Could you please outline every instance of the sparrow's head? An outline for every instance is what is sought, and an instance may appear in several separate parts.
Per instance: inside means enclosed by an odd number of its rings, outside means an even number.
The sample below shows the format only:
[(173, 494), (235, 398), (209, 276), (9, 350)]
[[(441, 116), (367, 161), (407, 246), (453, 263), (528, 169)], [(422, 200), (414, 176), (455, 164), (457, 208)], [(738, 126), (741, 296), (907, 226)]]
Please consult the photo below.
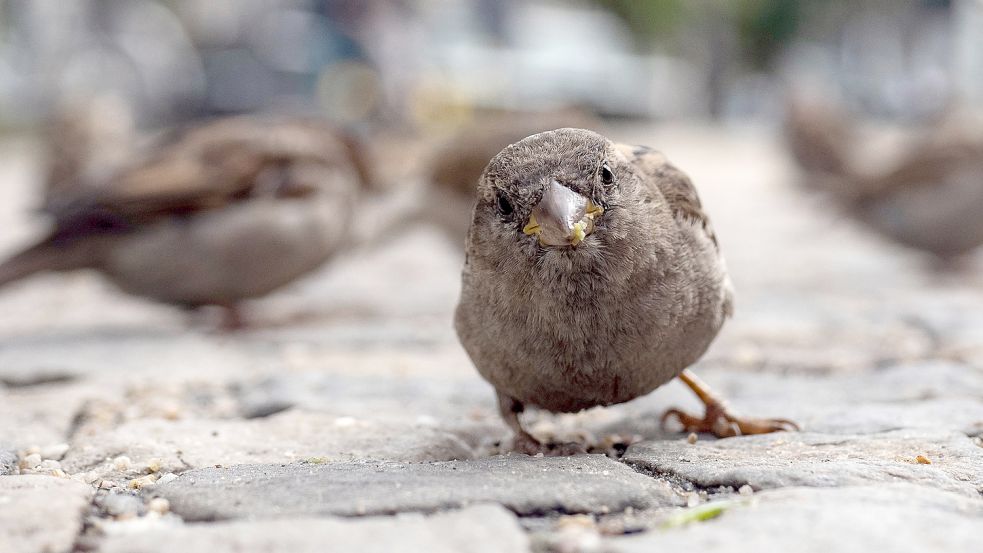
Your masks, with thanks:
[(599, 251), (610, 250), (615, 243), (625, 238), (633, 224), (631, 209), (626, 209), (639, 194), (639, 180), (632, 165), (609, 139), (588, 130), (566, 128), (533, 135), (507, 147), (492, 159), (480, 180), (471, 233), (471, 243), (479, 249), (498, 250), (504, 255), (524, 254), (535, 259), (546, 255), (574, 258), (596, 255)]

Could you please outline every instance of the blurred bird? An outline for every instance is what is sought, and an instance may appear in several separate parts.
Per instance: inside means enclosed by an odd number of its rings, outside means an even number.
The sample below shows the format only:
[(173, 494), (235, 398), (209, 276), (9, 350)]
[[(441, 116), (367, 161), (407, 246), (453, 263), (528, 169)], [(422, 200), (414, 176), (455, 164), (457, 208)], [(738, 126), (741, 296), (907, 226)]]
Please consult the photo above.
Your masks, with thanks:
[(140, 154), (103, 181), (91, 186), (63, 186), (46, 204), (55, 227), (43, 239), (0, 264), (0, 287), (42, 271), (97, 270), (128, 293), (188, 308), (212, 305), (224, 307), (226, 327), (242, 325), (238, 307), (242, 300), (262, 296), (321, 266), (346, 244), (355, 201), (370, 179), (357, 147), (339, 133), (315, 121), (237, 117), (217, 121), (171, 134)]
[(66, 198), (75, 195), (82, 189), (98, 187), (104, 183), (129, 160), (143, 138), (138, 136), (132, 106), (124, 99), (117, 95), (103, 94), (80, 100), (68, 100), (60, 103), (42, 129), (47, 152), (47, 172), (44, 185), (44, 210), (59, 210), (59, 204)]
[(833, 105), (796, 98), (790, 102), (786, 124), (789, 147), (805, 173), (807, 185), (827, 193), (842, 205), (849, 214), (879, 233), (904, 245), (923, 250), (947, 264), (983, 243), (983, 125), (971, 115), (951, 113), (937, 126), (918, 132), (888, 166), (874, 166), (866, 161), (875, 155), (844, 114)]
[(743, 419), (732, 415), (721, 400), (686, 368), (703, 354), (732, 310), (732, 290), (714, 232), (688, 177), (669, 163), (663, 155), (648, 148), (616, 144), (590, 130), (562, 129), (530, 136), (504, 149), (487, 166), (477, 187), (478, 198), (468, 236), (462, 292), (455, 319), (457, 334), (478, 370), (497, 390), (501, 414), (515, 434), (514, 448), (527, 453), (565, 453), (581, 450), (580, 446), (547, 447), (523, 429), (517, 415), (529, 404), (560, 413), (629, 401), (679, 376), (707, 406), (702, 419), (673, 409), (662, 420), (676, 416), (688, 431), (711, 431), (720, 436), (761, 433), (796, 427), (788, 421)]

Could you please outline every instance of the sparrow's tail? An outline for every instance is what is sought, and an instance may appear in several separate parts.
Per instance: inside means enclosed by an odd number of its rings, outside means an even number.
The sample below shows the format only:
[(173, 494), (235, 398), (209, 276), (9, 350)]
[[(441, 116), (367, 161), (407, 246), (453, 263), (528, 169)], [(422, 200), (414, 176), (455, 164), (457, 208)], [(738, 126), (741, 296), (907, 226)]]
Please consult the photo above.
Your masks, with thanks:
[(48, 238), (19, 252), (0, 264), (0, 287), (28, 277), (40, 272), (53, 271), (66, 271), (93, 266), (92, 250), (82, 241), (61, 242), (52, 238)]

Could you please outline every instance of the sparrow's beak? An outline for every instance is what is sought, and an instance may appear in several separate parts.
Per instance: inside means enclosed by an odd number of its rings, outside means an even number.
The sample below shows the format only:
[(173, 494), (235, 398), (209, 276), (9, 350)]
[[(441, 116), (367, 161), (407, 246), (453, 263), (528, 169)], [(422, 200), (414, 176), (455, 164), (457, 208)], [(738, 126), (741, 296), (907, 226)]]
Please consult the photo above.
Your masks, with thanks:
[(576, 246), (595, 230), (594, 219), (603, 213), (603, 208), (595, 205), (587, 198), (573, 191), (554, 180), (550, 183), (541, 200), (534, 208), (527, 224), (522, 231), (526, 234), (538, 236), (540, 244), (555, 246)]

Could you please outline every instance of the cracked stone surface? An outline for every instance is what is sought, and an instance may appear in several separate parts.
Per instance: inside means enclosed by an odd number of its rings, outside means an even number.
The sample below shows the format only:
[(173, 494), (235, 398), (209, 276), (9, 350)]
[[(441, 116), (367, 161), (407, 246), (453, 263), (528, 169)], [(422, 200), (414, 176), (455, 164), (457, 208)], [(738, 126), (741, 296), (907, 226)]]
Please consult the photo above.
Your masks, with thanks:
[[(827, 487), (857, 485), (873, 482), (908, 482), (961, 494), (978, 499), (983, 495), (983, 476), (978, 469), (983, 463), (983, 446), (961, 433), (942, 433), (919, 430), (899, 430), (880, 434), (858, 435), (833, 435), (809, 433), (786, 433), (702, 441), (692, 445), (683, 440), (639, 443), (631, 446), (622, 460), (647, 472), (682, 479), (704, 488), (727, 486), (737, 489), (746, 484), (755, 490), (801, 486)], [(919, 463), (919, 456), (926, 460)]]
[(127, 423), (105, 433), (99, 433), (79, 440), (62, 461), (63, 467), (71, 473), (105, 469), (104, 477), (113, 471), (104, 461), (123, 455), (128, 456), (135, 469), (157, 459), (162, 466), (161, 470), (174, 472), (194, 468), (252, 463), (288, 463), (314, 457), (323, 462), (379, 460), (413, 461), (465, 459), (475, 456), (467, 444), (453, 434), (430, 426), (408, 423), (383, 425), (372, 421), (363, 421), (318, 413), (289, 411), (266, 418), (245, 420), (180, 420), (144, 419)]
[(486, 502), (500, 503), (522, 516), (552, 513), (605, 513), (678, 504), (683, 500), (668, 484), (640, 475), (624, 465), (601, 455), (579, 456), (571, 458), (537, 458), (515, 455), (456, 462), (393, 464), (360, 463), (356, 465), (331, 463), (307, 463), (284, 465), (248, 465), (194, 470), (185, 473), (171, 483), (158, 487), (154, 492), (170, 500), (173, 511), (187, 520), (205, 520), (239, 518), (258, 518), (301, 514), (370, 515), (412, 511), (428, 512)]
[(0, 389), (0, 416), (4, 420), (0, 427), (0, 442), (5, 442), (20, 448), (36, 445), (63, 442), (70, 431), (75, 415), (89, 399), (100, 396), (100, 392), (87, 385), (61, 384), (51, 384), (38, 387)]
[(165, 553), (175, 551), (187, 553), (239, 553), (253, 551), (268, 553), (318, 553), (328, 549), (336, 551), (432, 553), (471, 551), (478, 553), (520, 553), (529, 550), (529, 541), (512, 513), (496, 505), (480, 505), (430, 516), (414, 513), (406, 513), (391, 517), (371, 517), (358, 519), (316, 518), (307, 517), (243, 522), (223, 522), (212, 524), (189, 524), (150, 530), (135, 535), (125, 534), (113, 536), (106, 540), (101, 550), (107, 553)]
[(782, 551), (860, 553), (883, 550), (921, 552), (928, 551), (976, 551), (979, 547), (979, 530), (983, 521), (983, 510), (980, 503), (959, 495), (922, 486), (891, 484), (883, 486), (850, 486), (839, 488), (790, 488), (755, 494), (754, 499), (739, 503), (724, 511), (718, 518), (674, 528), (661, 528), (644, 534), (608, 539), (605, 550), (614, 553), (637, 553), (656, 551), (708, 551), (719, 549), (736, 552)]
[(0, 551), (7, 553), (39, 553), (71, 550), (83, 523), (83, 516), (93, 492), (89, 486), (75, 481), (38, 475), (0, 476)]
[[(983, 252), (967, 260), (961, 273), (940, 273), (918, 254), (884, 242), (794, 186), (795, 176), (775, 138), (758, 128), (622, 125), (611, 132), (619, 140), (656, 146), (692, 176), (716, 228), (736, 290), (736, 314), (694, 370), (741, 414), (794, 419), (804, 432), (720, 440), (701, 435), (692, 445), (684, 434), (658, 424), (663, 410), (674, 406), (698, 413), (701, 406), (678, 381), (626, 404), (558, 416), (530, 410), (522, 415), (528, 429), (542, 439), (599, 444), (595, 451), (624, 452), (609, 445), (635, 439), (623, 457), (582, 456), (564, 459), (506, 456), (510, 434), (498, 417), (493, 390), (477, 374), (454, 336), (451, 321), (459, 290), (462, 251), (436, 230), (417, 225), (384, 244), (346, 254), (293, 286), (245, 306), (254, 328), (233, 335), (215, 331), (211, 312), (193, 321), (177, 310), (122, 294), (92, 273), (42, 275), (0, 291), (0, 541), (0, 551), (295, 551), (320, 550), (326, 541), (348, 550), (515, 551), (560, 552), (678, 550), (977, 551), (983, 511)], [(0, 256), (12, 251), (45, 227), (30, 214), (40, 167), (36, 145), (1, 138)], [(665, 522), (718, 500), (732, 506), (715, 519), (666, 529)]]

